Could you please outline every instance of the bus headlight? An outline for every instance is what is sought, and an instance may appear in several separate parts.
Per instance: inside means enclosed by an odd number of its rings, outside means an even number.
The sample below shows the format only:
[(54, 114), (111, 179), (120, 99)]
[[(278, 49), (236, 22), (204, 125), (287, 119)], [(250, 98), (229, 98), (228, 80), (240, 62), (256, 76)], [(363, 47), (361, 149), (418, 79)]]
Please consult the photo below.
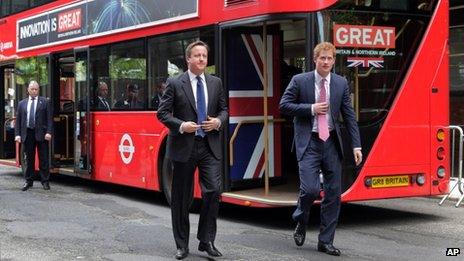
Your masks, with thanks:
[(417, 184), (421, 186), (425, 184), (425, 176), (423, 174), (419, 174), (418, 176), (417, 174), (417, 178), (416, 180)]
[(442, 160), (445, 158), (445, 151), (443, 147), (439, 147), (437, 151), (437, 159)]
[(444, 167), (443, 166), (439, 166), (441, 167), (438, 167), (437, 171), (437, 175), (439, 178), (443, 178), (445, 176), (446, 172)]
[(438, 141), (440, 141), (440, 142), (444, 140), (445, 138), (445, 131), (443, 129), (439, 129), (437, 132), (436, 136)]

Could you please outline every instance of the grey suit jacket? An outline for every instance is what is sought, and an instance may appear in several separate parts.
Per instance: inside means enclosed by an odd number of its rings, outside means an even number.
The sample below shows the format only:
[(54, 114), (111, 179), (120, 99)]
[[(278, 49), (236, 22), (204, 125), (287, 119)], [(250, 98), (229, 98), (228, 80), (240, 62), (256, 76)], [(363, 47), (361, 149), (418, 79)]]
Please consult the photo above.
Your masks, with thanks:
[[(186, 162), (191, 154), (193, 149), (195, 133), (185, 133), (181, 134), (179, 131), (181, 124), (185, 121), (190, 121), (197, 122), (197, 113), (196, 104), (188, 73), (187, 71), (176, 78), (168, 78), (166, 89), (161, 99), (157, 114), (158, 119), (170, 130), (167, 141), (167, 157), (174, 161)], [(206, 83), (208, 94), (208, 105), (207, 112), (208, 116), (220, 118), (221, 123), (221, 129), (228, 124), (226, 122), (228, 115), (227, 106), (221, 80), (214, 76), (205, 74)], [(221, 150), (222, 145), (220, 130), (214, 130), (207, 133), (206, 138), (215, 158), (221, 159), (222, 155)]]
[[(296, 149), (297, 159), (300, 160), (309, 144), (313, 125), (314, 117), (311, 113), (311, 107), (315, 102), (315, 73), (313, 71), (300, 74), (294, 76), (285, 91), (280, 102), (280, 109), (283, 114), (294, 116), (294, 128), (295, 136), (294, 140)], [(337, 135), (339, 145), (338, 150), (341, 158), (343, 158), (343, 147), (340, 129), (340, 123), (338, 120), (341, 113), (343, 121), (351, 138), (351, 144), (353, 148), (361, 147), (360, 135), (353, 108), (351, 104), (350, 91), (346, 79), (336, 74), (331, 73), (330, 90), (330, 111), (331, 115)]]
[[(38, 96), (36, 109), (35, 114), (35, 139), (38, 141), (44, 141), (44, 137), (46, 133), (52, 134), (53, 129), (52, 112), (50, 105), (48, 101), (45, 97)], [(15, 136), (21, 136), (21, 142), (24, 142), (26, 140), (27, 132), (27, 105), (29, 97), (27, 97), (19, 102), (17, 112), (17, 117), (15, 123)]]

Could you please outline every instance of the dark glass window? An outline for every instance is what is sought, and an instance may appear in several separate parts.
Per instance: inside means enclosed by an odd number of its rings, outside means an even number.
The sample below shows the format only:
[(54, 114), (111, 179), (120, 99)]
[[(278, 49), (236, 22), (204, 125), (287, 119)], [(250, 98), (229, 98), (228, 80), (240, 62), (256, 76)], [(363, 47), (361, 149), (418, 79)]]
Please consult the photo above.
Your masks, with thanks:
[(463, 43), (464, 35), (464, 19), (462, 18), (464, 15), (464, 5), (453, 4), (457, 6), (452, 6), (453, 1), (450, 2), (450, 14), (449, 45), (449, 61), (450, 93), (450, 123), (453, 125), (464, 125), (464, 108), (462, 105), (464, 102), (464, 41)]
[(208, 66), (206, 71), (211, 74), (216, 74), (216, 68), (214, 64), (214, 30), (200, 30), (202, 31), (186, 32), (153, 38), (148, 40), (149, 64), (149, 87), (148, 91), (149, 103), (149, 109), (158, 110), (159, 100), (164, 89), (167, 78), (171, 77), (175, 77), (183, 73), (188, 70), (185, 58), (185, 50), (189, 43), (199, 39), (208, 44), (210, 48), (208, 55)]
[(3, 17), (20, 12), (42, 5), (52, 2), (54, 1), (52, 0), (4, 0), (0, 0), (0, 17)]
[(25, 10), (29, 8), (29, 0), (15, 0), (11, 2), (12, 4), (11, 12), (14, 13), (16, 13)]
[(31, 58), (17, 59), (15, 65), (16, 80), (17, 92), (18, 92), (16, 96), (20, 100), (27, 97), (27, 88), (31, 80), (33, 80), (38, 82), (40, 86), (40, 96), (50, 97), (49, 89), (48, 74), (48, 57), (29, 57)]
[(135, 41), (127, 42), (111, 45), (108, 62), (109, 66), (109, 74), (111, 89), (111, 99), (114, 101), (112, 109), (117, 110), (143, 110), (147, 108), (146, 60), (144, 44), (144, 40), (137, 40)]
[[(100, 110), (107, 111), (103, 104), (99, 103), (99, 96), (105, 99), (107, 103), (111, 106), (114, 102), (111, 98), (111, 92), (112, 88), (110, 79), (109, 74), (109, 61), (108, 63), (110, 46), (109, 45), (95, 47), (90, 49), (90, 85), (91, 90), (90, 95), (92, 95), (90, 99), (92, 104), (91, 109), (94, 110)], [(107, 86), (108, 91), (103, 93), (99, 90), (99, 86), (103, 84)]]
[(34, 7), (46, 4), (54, 1), (52, 0), (30, 0), (30, 6), (33, 7)]
[[(370, 1), (372, 6), (356, 5), (354, 1), (346, 1), (333, 9), (321, 12), (318, 17), (321, 22), (319, 36), (320, 41), (324, 40), (334, 42), (334, 25), (367, 26), (377, 26), (385, 28), (395, 28), (396, 38), (390, 39), (394, 44), (394, 48), (378, 47), (349, 47), (343, 46), (337, 48), (337, 56), (335, 66), (336, 73), (345, 76), (352, 89), (354, 106), (360, 125), (367, 125), (374, 121), (382, 120), (387, 114), (398, 90), (420, 43), (429, 21), (431, 13), (430, 5), (415, 5), (416, 1), (410, 1), (398, 6), (395, 1)], [(380, 12), (376, 11), (379, 6), (383, 8), (393, 8), (393, 12)], [(407, 9), (408, 13), (403, 13), (396, 10)], [(383, 40), (387, 41), (385, 34)], [(344, 36), (349, 37), (347, 32)], [(372, 36), (371, 40), (376, 39)]]
[(0, 17), (8, 16), (11, 12), (11, 0), (0, 0)]

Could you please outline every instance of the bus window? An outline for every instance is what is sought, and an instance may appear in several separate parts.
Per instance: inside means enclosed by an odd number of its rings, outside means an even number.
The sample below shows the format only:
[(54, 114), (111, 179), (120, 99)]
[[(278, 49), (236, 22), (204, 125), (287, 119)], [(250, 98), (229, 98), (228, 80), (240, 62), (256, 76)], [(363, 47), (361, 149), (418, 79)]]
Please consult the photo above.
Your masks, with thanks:
[(16, 74), (16, 89), (17, 93), (16, 97), (20, 100), (27, 97), (27, 87), (30, 81), (34, 80), (38, 82), (40, 86), (40, 96), (50, 97), (50, 90), (48, 80), (48, 58), (44, 57), (31, 57), (17, 60), (15, 66)]
[[(352, 92), (352, 100), (360, 129), (363, 147), (363, 153), (367, 159), (371, 149), (390, 110), (393, 102), (403, 82), (404, 77), (409, 69), (414, 56), (426, 30), (432, 6), (424, 1), (416, 5), (414, 0), (403, 4), (396, 1), (367, 1), (363, 2), (347, 0), (327, 10), (317, 13), (319, 41), (332, 41), (337, 49), (337, 54), (334, 68), (335, 72), (346, 77)], [(344, 150), (347, 154), (344, 161), (343, 190), (349, 188), (356, 178), (358, 170), (353, 164), (350, 143), (344, 142)], [(349, 135), (342, 127), (342, 136)]]
[(150, 99), (149, 100), (149, 108), (152, 109), (157, 110), (158, 108), (160, 96), (166, 85), (167, 78), (177, 76), (188, 70), (185, 60), (185, 49), (189, 43), (199, 39), (203, 41), (209, 45), (210, 50), (208, 54), (208, 65), (206, 69), (207, 74), (216, 74), (216, 67), (214, 63), (214, 29), (203, 29), (203, 30), (191, 32), (184, 32), (172, 35), (153, 38), (148, 40), (149, 52), (149, 84), (150, 88), (148, 90)]
[[(97, 111), (104, 110), (106, 111), (111, 110), (112, 104), (116, 103), (111, 98), (111, 91), (112, 87), (109, 75), (109, 64), (108, 60), (109, 56), (109, 45), (90, 48), (90, 53), (90, 90), (91, 110), (95, 110)], [(105, 109), (104, 107), (98, 106), (99, 102), (98, 94), (99, 90), (99, 86), (100, 82), (105, 83), (108, 88), (108, 92), (105, 98), (110, 108)]]
[[(323, 11), (317, 15), (321, 22), (319, 36), (321, 40), (333, 41), (337, 48), (337, 57), (335, 67), (336, 72), (346, 77), (352, 89), (354, 106), (360, 125), (366, 125), (384, 118), (387, 114), (409, 66), (425, 31), (428, 17), (415, 14), (429, 12), (430, 6), (426, 4), (414, 5), (409, 2), (402, 4), (396, 1), (385, 1), (375, 2), (378, 6), (374, 6), (374, 2), (369, 5), (354, 5), (359, 1), (344, 1), (344, 3), (335, 6), (332, 10)], [(386, 11), (379, 12), (379, 8)], [(408, 13), (401, 13), (404, 9)]]
[(109, 58), (109, 74), (112, 88), (111, 89), (111, 99), (116, 102), (112, 105), (114, 110), (144, 110), (146, 107), (147, 96), (146, 85), (146, 60), (143, 39), (129, 42), (119, 43), (111, 46)]

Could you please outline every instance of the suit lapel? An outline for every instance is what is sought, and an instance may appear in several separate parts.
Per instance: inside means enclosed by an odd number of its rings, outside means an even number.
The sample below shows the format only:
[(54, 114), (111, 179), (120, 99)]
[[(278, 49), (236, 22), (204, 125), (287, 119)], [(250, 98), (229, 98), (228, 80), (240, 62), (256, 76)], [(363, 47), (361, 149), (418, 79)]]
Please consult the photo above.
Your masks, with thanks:
[(205, 78), (208, 95), (208, 102), (207, 115), (210, 115), (212, 102), (213, 96), (214, 98), (213, 91), (214, 91), (213, 88), (211, 80), (211, 76), (205, 73)]
[(309, 93), (308, 94), (309, 99), (309, 103), (312, 104), (316, 102), (315, 99), (315, 76), (314, 71), (309, 73), (308, 74), (308, 85), (309, 85), (307, 89)]
[(38, 116), (40, 111), (41, 111), (43, 105), (43, 101), (41, 97), (37, 96), (37, 103), (35, 111), (35, 122), (37, 123)]
[(181, 78), (182, 83), (182, 87), (191, 105), (194, 109), (197, 114), (197, 110), (194, 96), (188, 72), (185, 72)]

